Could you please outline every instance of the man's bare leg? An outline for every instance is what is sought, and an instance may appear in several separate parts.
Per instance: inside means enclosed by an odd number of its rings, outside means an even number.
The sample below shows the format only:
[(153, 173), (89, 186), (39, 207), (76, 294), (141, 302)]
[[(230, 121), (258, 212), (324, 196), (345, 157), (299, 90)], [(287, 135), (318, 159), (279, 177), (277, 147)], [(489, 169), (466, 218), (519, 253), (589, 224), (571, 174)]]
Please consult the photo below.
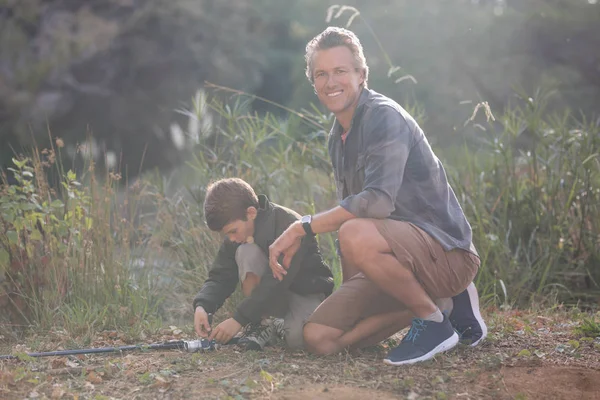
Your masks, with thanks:
[[(305, 342), (309, 351), (316, 354), (325, 355), (336, 353), (347, 348), (352, 349), (357, 349), (375, 345), (388, 338), (403, 329), (409, 326), (414, 316), (409, 310), (402, 310), (398, 311), (374, 315), (361, 321), (353, 328), (349, 331), (345, 332), (341, 330), (324, 325), (310, 322), (306, 324), (304, 330)], [(451, 299), (440, 299), (435, 302), (442, 310), (446, 310), (446, 304), (450, 307), (448, 312), (451, 312)]]
[(393, 255), (389, 245), (372, 222), (367, 219), (354, 219), (343, 224), (339, 232), (340, 244), (345, 260), (362, 272), (384, 292), (400, 301), (419, 318), (425, 318), (437, 311), (439, 309), (420, 284), (410, 269), (402, 265)]
[(402, 311), (380, 314), (369, 317), (361, 321), (353, 328), (349, 331), (345, 332), (343, 330), (316, 323), (307, 323), (304, 328), (304, 338), (306, 347), (308, 351), (315, 354), (324, 355), (333, 354), (341, 351), (349, 347), (358, 348), (378, 343), (392, 335), (410, 324), (413, 314), (407, 310)]
[[(350, 349), (358, 349), (375, 345), (388, 338), (403, 329), (409, 326), (414, 316), (410, 311), (407, 310), (391, 313), (396, 315), (395, 320), (398, 322), (390, 324), (387, 328), (384, 328), (370, 336), (360, 340), (354, 344), (350, 345)], [(436, 305), (443, 311), (450, 313), (452, 310), (452, 298), (436, 299)], [(377, 317), (384, 317), (389, 314), (382, 314)]]

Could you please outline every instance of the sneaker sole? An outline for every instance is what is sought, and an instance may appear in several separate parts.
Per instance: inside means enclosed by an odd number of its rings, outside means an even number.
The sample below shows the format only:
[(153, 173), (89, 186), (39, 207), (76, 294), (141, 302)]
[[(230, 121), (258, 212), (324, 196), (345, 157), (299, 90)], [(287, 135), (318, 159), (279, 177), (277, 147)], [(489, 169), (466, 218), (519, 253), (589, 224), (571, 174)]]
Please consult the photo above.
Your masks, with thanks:
[(384, 363), (390, 365), (396, 366), (412, 364), (428, 360), (434, 357), (436, 354), (447, 351), (453, 348), (458, 344), (459, 340), (458, 334), (454, 331), (453, 335), (437, 346), (432, 350), (422, 356), (413, 359), (396, 362), (392, 361), (388, 359), (384, 359)]
[(487, 335), (488, 330), (486, 325), (481, 315), (480, 310), (479, 303), (479, 299), (476, 287), (473, 282), (467, 287), (467, 291), (469, 295), (469, 298), (474, 315), (475, 318), (481, 327), (482, 335), (478, 340), (470, 344), (469, 346), (474, 347), (478, 345), (482, 340), (484, 340)]

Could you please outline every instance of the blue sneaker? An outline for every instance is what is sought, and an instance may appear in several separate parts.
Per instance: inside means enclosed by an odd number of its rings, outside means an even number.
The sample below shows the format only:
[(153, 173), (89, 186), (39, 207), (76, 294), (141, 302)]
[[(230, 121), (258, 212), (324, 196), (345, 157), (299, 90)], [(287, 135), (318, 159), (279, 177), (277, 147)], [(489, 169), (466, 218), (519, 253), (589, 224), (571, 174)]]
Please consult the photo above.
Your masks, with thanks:
[(412, 320), (412, 325), (409, 331), (403, 339), (400, 345), (390, 351), (383, 361), (390, 365), (403, 365), (416, 363), (430, 359), (437, 354), (451, 349), (458, 344), (459, 338), (449, 321), (447, 316), (444, 313), (444, 320), (440, 323), (416, 318)]
[(453, 302), (453, 308), (449, 318), (452, 325), (460, 337), (460, 342), (474, 347), (480, 343), (487, 335), (487, 327), (481, 315), (479, 307), (479, 298), (475, 286), (472, 282), (463, 292), (452, 298)]

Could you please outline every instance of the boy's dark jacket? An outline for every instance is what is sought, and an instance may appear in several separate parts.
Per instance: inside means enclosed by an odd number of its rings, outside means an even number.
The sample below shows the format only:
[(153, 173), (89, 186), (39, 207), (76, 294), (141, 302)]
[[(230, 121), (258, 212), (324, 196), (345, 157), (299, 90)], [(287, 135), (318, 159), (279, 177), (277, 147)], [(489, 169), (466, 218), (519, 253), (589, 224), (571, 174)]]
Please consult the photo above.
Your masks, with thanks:
[[(320, 293), (331, 294), (333, 287), (332, 273), (323, 260), (317, 243), (314, 237), (305, 236), (299, 249), (292, 260), (291, 264), (284, 278), (281, 282), (274, 278), (269, 269), (263, 276), (251, 296), (242, 301), (235, 313), (233, 318), (243, 326), (251, 322), (259, 322), (265, 311), (269, 309), (283, 297), (287, 289), (298, 294), (311, 294)], [(238, 267), (235, 260), (236, 251), (240, 244), (235, 243), (226, 239), (221, 246), (213, 263), (207, 279), (199, 292), (194, 299), (192, 307), (202, 306), (207, 313), (214, 313), (234, 291), (239, 281), (238, 274)], [(258, 212), (255, 222), (254, 243), (258, 245), (268, 257), (269, 247), (280, 234), (292, 223), (300, 218), (299, 214), (292, 210), (270, 202), (265, 195), (260, 195)]]

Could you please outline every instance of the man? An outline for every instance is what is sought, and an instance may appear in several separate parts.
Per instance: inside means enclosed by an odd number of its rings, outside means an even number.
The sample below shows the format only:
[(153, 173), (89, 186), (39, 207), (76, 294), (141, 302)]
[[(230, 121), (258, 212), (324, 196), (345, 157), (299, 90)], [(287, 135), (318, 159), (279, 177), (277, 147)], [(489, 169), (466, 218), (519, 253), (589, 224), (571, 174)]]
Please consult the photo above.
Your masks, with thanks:
[[(460, 341), (455, 329), (475, 346), (485, 337), (487, 329), (480, 314), (477, 293), (472, 282), (480, 264), (472, 239), (471, 228), (447, 180), (443, 166), (432, 150), (422, 130), (410, 115), (394, 101), (367, 88), (368, 69), (361, 45), (354, 33), (345, 29), (330, 27), (309, 42), (306, 49), (307, 75), (319, 99), (336, 117), (328, 140), (340, 206), (294, 223), (269, 247), (269, 263), (275, 277), (281, 280), (287, 271), (279, 262), (280, 256), (290, 257), (302, 236), (338, 231), (344, 281), (340, 288), (318, 307), (303, 329), (307, 349), (318, 354), (329, 354), (347, 347), (361, 347), (379, 342), (412, 322), (411, 328), (398, 347), (390, 351), (384, 361), (393, 365), (410, 364), (428, 359), (455, 346)], [(450, 315), (442, 313), (438, 305), (442, 306)]]

